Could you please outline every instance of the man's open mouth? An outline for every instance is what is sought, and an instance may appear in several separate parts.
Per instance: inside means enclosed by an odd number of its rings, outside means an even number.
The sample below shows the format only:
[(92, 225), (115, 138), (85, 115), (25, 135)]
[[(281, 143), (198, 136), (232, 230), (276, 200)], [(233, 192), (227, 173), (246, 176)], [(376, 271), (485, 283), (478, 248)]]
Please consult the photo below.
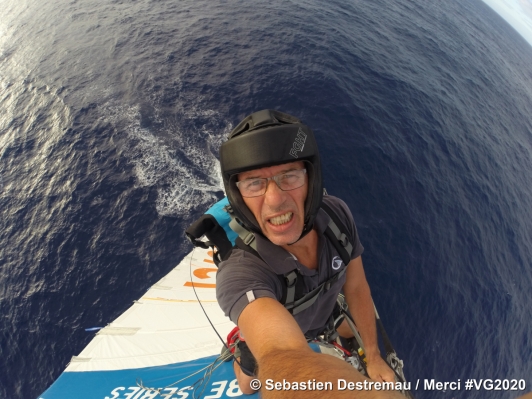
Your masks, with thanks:
[(287, 213), (283, 215), (280, 215), (270, 219), (269, 220), (270, 223), (277, 226), (280, 225), (284, 224), (288, 222), (292, 219), (293, 215), (292, 211)]

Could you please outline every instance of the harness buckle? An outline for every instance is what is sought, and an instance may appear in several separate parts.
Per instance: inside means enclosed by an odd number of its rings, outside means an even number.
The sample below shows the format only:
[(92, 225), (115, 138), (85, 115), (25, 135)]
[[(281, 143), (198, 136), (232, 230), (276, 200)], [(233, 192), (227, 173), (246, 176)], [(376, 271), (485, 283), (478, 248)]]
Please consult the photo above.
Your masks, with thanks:
[(342, 233), (339, 237), (338, 239), (342, 245), (343, 247), (347, 247), (347, 246), (349, 243), (348, 236), (347, 238), (346, 234)]
[(225, 212), (231, 215), (233, 214), (233, 212), (232, 208), (230, 204), (228, 204), (224, 206), (223, 209)]
[(254, 241), (255, 237), (253, 233), (249, 232), (243, 240), (244, 244), (248, 245), (248, 246)]
[(287, 288), (291, 288), (294, 287), (297, 281), (297, 274), (294, 270), (284, 275), (287, 286)]

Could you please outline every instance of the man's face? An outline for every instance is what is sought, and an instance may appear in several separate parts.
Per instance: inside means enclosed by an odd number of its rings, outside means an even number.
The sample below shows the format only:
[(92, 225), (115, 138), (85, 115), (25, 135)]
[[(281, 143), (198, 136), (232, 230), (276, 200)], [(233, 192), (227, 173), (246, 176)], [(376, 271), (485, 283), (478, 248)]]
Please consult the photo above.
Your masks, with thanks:
[[(273, 180), (269, 180), (266, 192), (264, 195), (248, 198), (243, 196), (243, 200), (255, 217), (264, 235), (274, 244), (281, 246), (293, 243), (298, 240), (302, 232), (304, 225), (304, 206), (308, 190), (308, 178), (305, 174), (305, 183), (302, 187), (288, 191), (282, 191)], [(301, 161), (290, 163), (243, 172), (237, 176), (239, 181), (251, 178), (268, 178), (291, 170), (304, 168), (304, 163)]]

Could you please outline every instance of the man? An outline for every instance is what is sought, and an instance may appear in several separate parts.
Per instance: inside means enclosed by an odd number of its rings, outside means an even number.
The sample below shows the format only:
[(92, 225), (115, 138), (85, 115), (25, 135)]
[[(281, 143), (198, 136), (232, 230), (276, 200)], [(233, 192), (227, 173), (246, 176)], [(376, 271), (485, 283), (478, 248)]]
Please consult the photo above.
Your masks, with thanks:
[[(296, 382), (311, 380), (335, 383), (340, 378), (355, 382), (364, 380), (363, 376), (349, 364), (334, 357), (313, 352), (309, 347), (305, 335), (311, 338), (324, 331), (334, 310), (338, 293), (343, 289), (350, 310), (364, 342), (368, 374), (375, 381), (394, 382), (394, 374), (381, 357), (378, 348), (373, 303), (360, 256), (363, 250), (350, 211), (342, 200), (329, 196), (323, 197), (320, 160), (312, 131), (295, 117), (277, 111), (263, 110), (248, 116), (232, 132), (220, 151), (222, 175), (228, 199), (236, 218), (248, 231), (242, 242), (251, 246), (253, 250), (234, 249), (230, 257), (220, 264), (217, 276), (217, 299), (224, 312), (238, 325), (245, 344), (241, 346), (242, 357), (233, 365), (241, 390), (245, 393), (253, 393), (250, 383), (256, 372), (263, 383), (267, 379)], [(283, 295), (283, 283), (279, 276), (284, 276), (295, 269), (304, 294), (310, 292), (325, 281), (338, 275), (328, 290), (323, 290), (312, 304), (305, 309), (291, 312), (281, 303)], [(322, 202), (327, 204), (348, 229), (349, 241), (352, 246), (351, 261), (345, 266), (331, 241), (323, 235), (330, 219), (322, 208)], [(262, 390), (263, 397), (287, 396), (294, 397), (300, 394), (306, 398), (313, 397), (310, 392), (284, 392)], [(396, 392), (357, 392), (361, 398), (396, 397)], [(353, 336), (344, 321), (337, 331), (345, 337)], [(357, 397), (353, 391), (341, 391), (334, 394)], [(329, 391), (326, 397), (333, 397)]]

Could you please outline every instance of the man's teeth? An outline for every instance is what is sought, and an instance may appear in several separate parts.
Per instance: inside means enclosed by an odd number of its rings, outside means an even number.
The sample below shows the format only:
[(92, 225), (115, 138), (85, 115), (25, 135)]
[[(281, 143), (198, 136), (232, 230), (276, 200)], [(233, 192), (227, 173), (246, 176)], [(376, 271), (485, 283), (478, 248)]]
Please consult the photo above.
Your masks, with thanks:
[(288, 213), (270, 219), (269, 221), (274, 225), (280, 225), (289, 222), (291, 219), (293, 214), (292, 212), (288, 212)]

